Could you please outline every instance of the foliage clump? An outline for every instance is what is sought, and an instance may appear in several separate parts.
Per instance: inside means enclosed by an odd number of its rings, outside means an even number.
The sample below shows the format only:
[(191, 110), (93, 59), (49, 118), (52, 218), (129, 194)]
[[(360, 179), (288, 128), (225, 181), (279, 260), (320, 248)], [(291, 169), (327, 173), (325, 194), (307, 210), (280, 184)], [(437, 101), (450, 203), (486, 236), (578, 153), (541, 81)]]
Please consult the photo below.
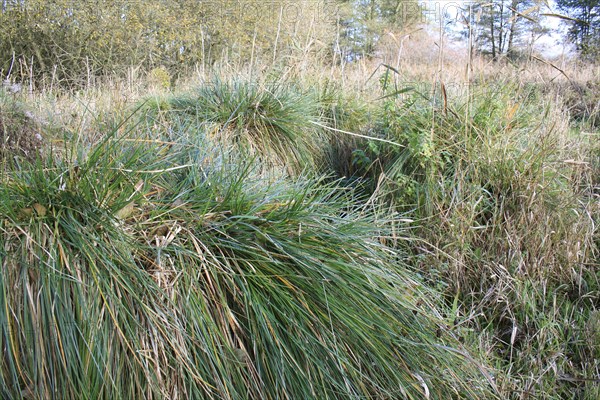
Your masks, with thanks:
[(245, 80), (225, 81), (215, 78), (187, 94), (172, 96), (168, 98), (151, 98), (142, 107), (151, 124), (169, 124), (175, 127), (183, 125), (199, 127), (218, 143), (231, 146), (238, 149), (241, 154), (259, 159), (264, 167), (275, 167), (286, 170), (290, 175), (297, 175), (304, 171), (311, 171), (321, 165), (326, 137), (321, 128), (314, 123), (321, 119), (318, 100), (312, 91), (305, 90), (297, 85), (273, 82), (253, 82)]
[(168, 71), (164, 66), (160, 66), (152, 69), (148, 74), (147, 80), (148, 84), (151, 88), (162, 89), (169, 89), (171, 86), (171, 77)]
[[(396, 145), (381, 141), (364, 142), (354, 151), (370, 158), (367, 176), (372, 176), (370, 199), (378, 199), (389, 209), (398, 211), (415, 221), (416, 245), (414, 262), (422, 268), (431, 283), (447, 293), (449, 302), (464, 308), (463, 313), (457, 309), (456, 326), (464, 319), (481, 336), (472, 340), (486, 343), (482, 351), (509, 373), (497, 379), (506, 394), (517, 390), (524, 379), (538, 393), (554, 390), (559, 398), (573, 389), (558, 376), (544, 369), (549, 362), (554, 362), (563, 373), (592, 377), (598, 365), (594, 355), (596, 347), (581, 322), (594, 316), (598, 305), (589, 299), (598, 293), (599, 277), (595, 269), (598, 248), (596, 224), (597, 211), (597, 148), (594, 139), (570, 133), (567, 116), (558, 105), (548, 104), (540, 108), (544, 98), (536, 88), (511, 82), (489, 83), (473, 89), (469, 98), (436, 86), (433, 96), (407, 88), (408, 84), (399, 83), (400, 90), (390, 87), (383, 93), (381, 112), (375, 132), (381, 138), (394, 141)], [(559, 320), (582, 329), (566, 332), (554, 324)], [(581, 384), (578, 389), (581, 395), (595, 393), (592, 385)], [(520, 358), (517, 354), (530, 354), (529, 358)], [(567, 299), (557, 303), (556, 296)]]
[(490, 398), (490, 377), (447, 330), (431, 299), (435, 297), (400, 260), (403, 256), (376, 239), (386, 232), (368, 209), (348, 210), (345, 190), (305, 178), (266, 177), (256, 166), (210, 144), (211, 137), (183, 133), (170, 147), (158, 147), (147, 137), (126, 141), (109, 136), (89, 149), (75, 147), (63, 158), (16, 167), (0, 183), (0, 289), (0, 309), (11, 311), (0, 318), (0, 338), (6, 350), (0, 364), (2, 397), (51, 397), (55, 390), (70, 398), (109, 398), (120, 397), (252, 399), (300, 398), (304, 399), (409, 398)]

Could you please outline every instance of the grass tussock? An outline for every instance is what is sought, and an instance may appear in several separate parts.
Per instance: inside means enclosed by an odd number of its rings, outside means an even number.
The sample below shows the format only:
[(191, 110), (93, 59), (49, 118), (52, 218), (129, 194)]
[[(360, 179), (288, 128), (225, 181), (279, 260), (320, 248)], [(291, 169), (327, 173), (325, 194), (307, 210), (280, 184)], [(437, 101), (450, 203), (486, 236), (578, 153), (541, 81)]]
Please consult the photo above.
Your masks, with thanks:
[(164, 125), (173, 124), (199, 126), (208, 133), (215, 142), (236, 147), (243, 153), (251, 157), (257, 157), (264, 165), (285, 169), (294, 176), (322, 164), (322, 148), (325, 138), (321, 128), (314, 124), (321, 118), (318, 98), (313, 91), (304, 89), (298, 85), (281, 82), (257, 82), (238, 80), (229, 81), (215, 78), (205, 82), (192, 92), (166, 97), (156, 97), (150, 100), (143, 106), (150, 121)]
[(206, 398), (239, 399), (324, 398), (491, 398), (489, 375), (448, 332), (431, 299), (435, 297), (400, 260), (403, 256), (376, 239), (387, 235), (367, 209), (348, 210), (348, 195), (343, 189), (302, 178), (296, 181), (256, 174), (261, 170), (222, 149), (202, 146), (198, 137), (182, 135), (180, 143), (158, 148), (144, 137), (135, 142), (109, 136), (91, 148), (74, 148), (60, 158), (12, 169), (0, 183), (1, 246), (0, 339), (4, 352), (0, 364), (2, 398), (46, 398), (58, 395), (73, 398)]
[(40, 151), (43, 143), (43, 138), (40, 132), (41, 124), (35, 120), (33, 116), (26, 106), (18, 101), (13, 95), (6, 93), (0, 88), (0, 142), (2, 147), (0, 150), (0, 161), (3, 164), (7, 162), (12, 163), (17, 158), (24, 158), (33, 160), (40, 155)]

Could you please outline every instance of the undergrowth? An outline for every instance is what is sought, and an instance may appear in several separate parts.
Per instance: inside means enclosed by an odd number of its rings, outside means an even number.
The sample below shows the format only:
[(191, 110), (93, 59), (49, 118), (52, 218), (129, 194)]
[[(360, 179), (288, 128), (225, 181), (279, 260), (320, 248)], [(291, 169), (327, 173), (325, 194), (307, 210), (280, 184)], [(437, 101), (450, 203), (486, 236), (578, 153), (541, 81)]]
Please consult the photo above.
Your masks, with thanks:
[(1, 364), (3, 397), (52, 397), (52, 389), (79, 399), (115, 397), (261, 399), (382, 398), (491, 398), (596, 399), (600, 394), (598, 235), (600, 155), (593, 104), (580, 113), (566, 94), (548, 98), (547, 88), (516, 81), (484, 81), (457, 91), (438, 83), (425, 92), (423, 83), (403, 82), (388, 69), (381, 78), (382, 90), (366, 95), (328, 80), (316, 84), (279, 79), (259, 81), (215, 78), (188, 89), (153, 95), (128, 108), (97, 113), (58, 141), (65, 149), (46, 153), (51, 156), (12, 164), (3, 170), (0, 192), (2, 282), (0, 334), (6, 352)]
[(596, 398), (598, 391), (598, 345), (587, 321), (596, 319), (599, 291), (597, 229), (598, 198), (593, 181), (598, 172), (593, 153), (595, 136), (581, 134), (571, 126), (560, 104), (547, 103), (539, 91), (511, 82), (501, 82), (480, 87), (468, 97), (445, 93), (433, 97), (412, 91), (384, 96), (378, 128), (379, 136), (396, 141), (400, 147), (379, 142), (370, 156), (377, 160), (377, 186), (373, 185), (374, 195), (391, 209), (402, 211), (415, 221), (414, 263), (422, 268), (430, 283), (446, 293), (448, 303), (454, 305), (454, 326), (458, 334), (467, 326), (474, 330), (465, 334), (502, 373), (497, 381), (506, 398)]
[(0, 339), (5, 352), (0, 364), (2, 398), (217, 398), (221, 399), (344, 398), (490, 398), (493, 382), (490, 374), (447, 329), (434, 301), (437, 295), (417, 278), (400, 253), (377, 239), (389, 235), (368, 208), (348, 209), (349, 189), (301, 177), (293, 181), (278, 175), (266, 175), (254, 162), (211, 142), (211, 135), (192, 129), (171, 144), (126, 130), (120, 138), (110, 134), (91, 147), (73, 145), (58, 156), (11, 168), (0, 183), (1, 246)]

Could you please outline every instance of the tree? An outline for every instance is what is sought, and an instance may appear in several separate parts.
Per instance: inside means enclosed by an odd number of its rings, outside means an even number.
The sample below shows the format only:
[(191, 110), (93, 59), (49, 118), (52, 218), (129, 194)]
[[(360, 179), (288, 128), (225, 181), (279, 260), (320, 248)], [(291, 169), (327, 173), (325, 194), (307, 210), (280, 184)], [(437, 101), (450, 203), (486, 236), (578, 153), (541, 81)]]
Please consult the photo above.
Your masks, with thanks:
[(569, 39), (574, 42), (584, 58), (596, 58), (600, 57), (600, 0), (556, 0), (558, 6), (560, 10), (565, 12), (573, 19), (569, 21), (570, 28), (568, 32)]
[(514, 57), (519, 49), (530, 43), (527, 38), (542, 30), (539, 17), (541, 6), (534, 0), (498, 0), (494, 2), (476, 3), (471, 10), (474, 18), (470, 22), (474, 28), (475, 45), (480, 52), (491, 55), (494, 61), (503, 55)]
[(419, 19), (421, 10), (416, 0), (339, 0), (340, 14), (341, 37), (340, 50), (343, 58), (351, 60), (359, 57), (372, 55), (379, 39), (387, 29), (394, 30), (404, 28), (413, 24)]

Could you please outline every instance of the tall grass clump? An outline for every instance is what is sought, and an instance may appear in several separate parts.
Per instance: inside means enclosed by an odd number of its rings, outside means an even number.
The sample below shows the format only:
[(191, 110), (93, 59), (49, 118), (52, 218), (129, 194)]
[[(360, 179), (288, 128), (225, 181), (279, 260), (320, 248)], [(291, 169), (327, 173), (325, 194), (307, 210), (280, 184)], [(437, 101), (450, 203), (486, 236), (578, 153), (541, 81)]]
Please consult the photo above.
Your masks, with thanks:
[(454, 93), (437, 86), (438, 97), (410, 91), (384, 99), (378, 129), (381, 136), (396, 142), (401, 146), (381, 146), (378, 195), (388, 206), (408, 213), (417, 219), (414, 263), (427, 272), (431, 283), (446, 291), (449, 303), (454, 304), (456, 331), (470, 325), (478, 334), (470, 339), (480, 344), (483, 353), (506, 374), (497, 377), (502, 391), (509, 398), (522, 398), (528, 394), (558, 399), (573, 393), (582, 398), (594, 398), (597, 389), (594, 378), (598, 372), (597, 344), (589, 335), (587, 320), (597, 314), (598, 283), (594, 215), (598, 210), (590, 189), (593, 160), (589, 158), (590, 137), (572, 131), (562, 110), (535, 91), (510, 82), (472, 87), (470, 93)]
[(162, 148), (129, 132), (126, 140), (110, 135), (90, 148), (68, 150), (63, 158), (14, 167), (0, 182), (0, 341), (4, 350), (0, 363), (0, 389), (3, 398), (163, 398), (230, 399), (491, 398), (490, 377), (447, 330), (431, 301), (435, 293), (425, 288), (402, 262), (402, 257), (377, 239), (387, 235), (368, 210), (348, 211), (346, 192), (335, 185), (325, 185), (301, 177), (295, 181), (258, 174), (261, 169), (216, 145), (209, 147), (201, 135), (181, 135), (181, 141)]
[(167, 97), (150, 99), (144, 107), (149, 121), (154, 121), (192, 125), (195, 129), (202, 128), (218, 143), (234, 146), (245, 154), (259, 159), (263, 165), (283, 168), (293, 175), (297, 175), (304, 171), (313, 169), (322, 163), (323, 145), (325, 141), (322, 129), (312, 123), (319, 120), (319, 103), (312, 90), (306, 90), (296, 84), (276, 81), (268, 82), (241, 80), (226, 80), (215, 78), (202, 84), (192, 92)]

